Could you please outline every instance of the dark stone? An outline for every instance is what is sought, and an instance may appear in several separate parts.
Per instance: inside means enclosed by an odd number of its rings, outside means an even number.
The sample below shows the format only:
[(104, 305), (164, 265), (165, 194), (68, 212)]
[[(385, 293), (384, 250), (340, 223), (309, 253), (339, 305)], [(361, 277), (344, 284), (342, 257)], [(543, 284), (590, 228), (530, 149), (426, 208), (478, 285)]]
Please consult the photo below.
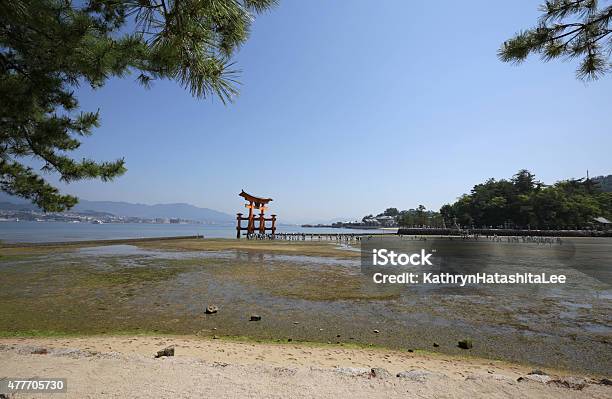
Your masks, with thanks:
[(208, 305), (205, 310), (205, 313), (208, 314), (212, 314), (217, 313), (219, 309), (218, 308), (216, 305)]
[(273, 370), (273, 374), (276, 376), (292, 376), (296, 374), (298, 370), (297, 369), (282, 367), (275, 367)]
[(446, 376), (441, 374), (435, 373), (425, 370), (418, 370), (414, 369), (409, 371), (403, 371), (396, 374), (396, 377), (411, 380), (417, 382), (423, 382), (433, 377), (438, 378), (447, 378)]
[(433, 347), (439, 347), (439, 344), (435, 342), (433, 343)]
[(162, 350), (158, 351), (156, 355), (155, 354), (155, 358), (158, 358), (166, 356), (174, 356), (175, 351), (174, 347), (167, 347)]
[(471, 349), (473, 346), (472, 340), (470, 339), (464, 339), (459, 341), (457, 346), (462, 349)]
[(408, 349), (407, 352), (412, 353), (415, 351), (412, 349)]
[(516, 380), (519, 382), (524, 381), (530, 381), (544, 384), (549, 383), (551, 379), (552, 378), (547, 375), (533, 374), (528, 374), (524, 377), (520, 377)]
[(555, 385), (566, 388), (578, 390), (581, 390), (586, 387), (587, 383), (584, 378), (577, 377), (573, 377), (564, 377), (559, 379), (551, 380), (549, 384)]
[(254, 314), (250, 316), (250, 321), (259, 321), (261, 320), (261, 316), (260, 315), (256, 315)]
[(366, 368), (340, 367), (342, 368), (336, 368), (335, 367), (334, 372), (344, 375), (354, 377), (371, 377), (371, 370)]
[(371, 371), (371, 376), (375, 378), (391, 378), (391, 375), (386, 369), (382, 368), (372, 368)]

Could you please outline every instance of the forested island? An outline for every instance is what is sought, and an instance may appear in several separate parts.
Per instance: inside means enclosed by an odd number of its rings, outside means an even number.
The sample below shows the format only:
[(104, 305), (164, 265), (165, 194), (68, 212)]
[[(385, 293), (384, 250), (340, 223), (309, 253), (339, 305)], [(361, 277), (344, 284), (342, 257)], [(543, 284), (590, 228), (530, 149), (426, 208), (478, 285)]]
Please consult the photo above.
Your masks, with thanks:
[(462, 195), (455, 203), (442, 206), (439, 212), (447, 225), (456, 223), (461, 226), (543, 229), (579, 229), (591, 227), (596, 223), (596, 218), (612, 219), (612, 193), (610, 189), (611, 176), (592, 178), (563, 180), (551, 185), (547, 185), (537, 180), (535, 175), (523, 168), (510, 179), (490, 179), (483, 183), (475, 185), (469, 194)]
[(422, 204), (416, 208), (400, 211), (396, 208), (389, 208), (375, 216), (371, 214), (363, 217), (361, 222), (339, 223), (337, 227), (379, 226), (377, 227), (490, 228), (521, 229), (571, 229), (610, 228), (610, 224), (606, 222), (612, 219), (612, 175), (591, 178), (571, 179), (561, 181), (548, 185), (538, 180), (534, 174), (524, 168), (509, 179), (490, 179), (473, 187), (469, 193), (461, 195), (454, 203), (443, 205), (438, 212), (426, 209)]

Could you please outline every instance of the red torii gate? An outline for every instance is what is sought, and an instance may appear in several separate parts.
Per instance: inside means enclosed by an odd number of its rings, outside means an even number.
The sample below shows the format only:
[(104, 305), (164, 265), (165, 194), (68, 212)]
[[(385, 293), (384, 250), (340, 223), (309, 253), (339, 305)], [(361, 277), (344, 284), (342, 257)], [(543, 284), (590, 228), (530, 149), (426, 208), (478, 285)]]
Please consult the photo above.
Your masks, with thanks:
[[(273, 199), (269, 198), (262, 198), (251, 195), (242, 190), (239, 196), (243, 197), (249, 203), (244, 206), (249, 209), (249, 216), (244, 218), (242, 213), (237, 213), (237, 239), (239, 239), (241, 235), (241, 231), (246, 230), (248, 235), (255, 233), (255, 220), (259, 220), (259, 225), (257, 231), (261, 234), (265, 234), (266, 230), (270, 230), (272, 234), (275, 234), (276, 228), (276, 215), (272, 214), (270, 218), (265, 218), (264, 213), (268, 208), (265, 206)], [(246, 227), (241, 227), (241, 223), (244, 219), (248, 222)], [(254, 214), (254, 210), (259, 210), (260, 214), (256, 217)], [(270, 221), (272, 222), (270, 227), (266, 227), (266, 221)]]

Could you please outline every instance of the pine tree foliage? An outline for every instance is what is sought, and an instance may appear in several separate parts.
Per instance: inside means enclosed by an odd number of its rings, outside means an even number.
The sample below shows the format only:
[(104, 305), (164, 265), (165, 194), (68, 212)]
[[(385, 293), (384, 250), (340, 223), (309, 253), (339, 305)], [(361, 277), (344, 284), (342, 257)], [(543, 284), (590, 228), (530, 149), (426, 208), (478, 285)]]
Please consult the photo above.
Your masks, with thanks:
[[(11, 194), (27, 198), (44, 210), (59, 211), (69, 208), (78, 202), (75, 197), (63, 195), (41, 175), (47, 173), (58, 173), (63, 182), (91, 179), (111, 180), (126, 171), (124, 159), (101, 163), (90, 159), (75, 160), (68, 155), (79, 147), (81, 138), (92, 134), (94, 128), (99, 126), (99, 112), (81, 111), (74, 91), (83, 84), (96, 89), (102, 87), (109, 78), (132, 75), (147, 88), (156, 80), (169, 79), (176, 81), (198, 98), (215, 97), (227, 104), (237, 95), (237, 72), (231, 60), (233, 54), (247, 39), (254, 16), (271, 8), (276, 0), (100, 0), (80, 1), (58, 0), (13, 0), (0, 2), (0, 189)], [(42, 161), (44, 165), (39, 172), (25, 162), (31, 158)]]
[(610, 71), (610, 57), (612, 50), (612, 39), (610, 25), (612, 18), (612, 5), (609, 1), (587, 0), (548, 0), (541, 7), (542, 14), (538, 23), (535, 27), (520, 32), (503, 44), (498, 53), (501, 60), (505, 62), (521, 63), (532, 53), (539, 54), (544, 61), (548, 61), (559, 58), (567, 60), (578, 59), (576, 74), (578, 78), (585, 81), (598, 79)]

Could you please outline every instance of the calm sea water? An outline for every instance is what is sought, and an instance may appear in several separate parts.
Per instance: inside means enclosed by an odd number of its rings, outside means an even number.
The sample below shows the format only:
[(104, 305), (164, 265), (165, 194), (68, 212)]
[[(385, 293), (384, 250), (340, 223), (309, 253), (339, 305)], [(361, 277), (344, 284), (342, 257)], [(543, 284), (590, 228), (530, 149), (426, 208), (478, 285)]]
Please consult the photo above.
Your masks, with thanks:
[[(48, 222), (25, 222), (0, 222), (0, 241), (9, 243), (24, 242), (52, 242), (113, 239), (157, 237), (201, 235), (207, 238), (234, 238), (236, 233), (234, 225), (171, 224), (103, 224)], [(376, 230), (367, 230), (324, 228), (304, 228), (297, 226), (279, 226), (277, 231), (291, 233), (299, 232), (312, 233), (347, 233), (376, 232)]]

